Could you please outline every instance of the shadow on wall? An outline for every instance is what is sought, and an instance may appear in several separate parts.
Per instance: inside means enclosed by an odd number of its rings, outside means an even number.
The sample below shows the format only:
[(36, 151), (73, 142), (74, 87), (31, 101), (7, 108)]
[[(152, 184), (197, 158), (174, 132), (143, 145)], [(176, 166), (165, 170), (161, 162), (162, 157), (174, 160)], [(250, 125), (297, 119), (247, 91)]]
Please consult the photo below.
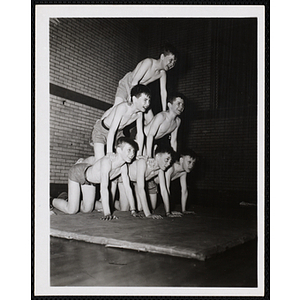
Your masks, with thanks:
[(168, 72), (167, 88), (169, 92), (173, 92), (177, 90), (178, 90), (179, 82), (183, 79), (187, 77), (188, 72), (192, 69), (193, 65), (192, 57), (188, 53), (183, 50), (180, 50), (177, 55), (177, 59), (176, 66)]
[(184, 96), (185, 108), (181, 115), (180, 114), (181, 124), (178, 133), (178, 147), (179, 151), (187, 145), (189, 144), (189, 141), (190, 137), (189, 132), (191, 132), (191, 124), (193, 121), (198, 119), (199, 117), (197, 113), (197, 106), (191, 101), (190, 101), (188, 97)]

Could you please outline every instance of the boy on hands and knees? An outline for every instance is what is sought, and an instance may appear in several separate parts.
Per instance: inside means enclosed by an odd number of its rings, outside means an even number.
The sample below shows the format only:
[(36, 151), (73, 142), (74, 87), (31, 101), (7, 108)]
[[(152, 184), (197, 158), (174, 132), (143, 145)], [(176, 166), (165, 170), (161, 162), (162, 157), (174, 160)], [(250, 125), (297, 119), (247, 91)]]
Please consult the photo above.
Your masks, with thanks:
[[(115, 98), (114, 106), (120, 103), (129, 101), (129, 97), (131, 88), (137, 84), (141, 84), (146, 85), (159, 79), (160, 81), (160, 90), (162, 109), (164, 112), (166, 109), (167, 96), (166, 83), (167, 79), (166, 72), (174, 67), (176, 63), (176, 51), (174, 47), (169, 44), (165, 44), (159, 59), (147, 58), (138, 63), (138, 64), (132, 72), (128, 72), (119, 82)], [(153, 114), (150, 109), (145, 116), (146, 125), (153, 118)]]
[[(138, 205), (138, 210), (143, 210), (144, 214), (147, 218), (162, 218), (161, 216), (155, 215), (150, 212), (147, 200), (145, 185), (148, 181), (156, 177), (157, 177), (160, 184), (161, 192), (165, 200), (167, 197), (167, 189), (165, 181), (165, 174), (166, 169), (170, 166), (174, 152), (170, 146), (169, 147), (157, 147), (154, 158), (145, 157), (141, 156), (131, 164), (130, 164), (128, 168), (129, 173), (129, 179), (133, 182), (135, 189), (136, 196)], [(122, 189), (120, 189), (120, 204), (119, 205), (121, 210), (128, 210), (129, 204), (127, 199), (122, 192)], [(170, 208), (168, 202), (164, 203), (165, 207), (166, 215), (170, 214)], [(121, 185), (119, 184), (119, 189)]]
[[(180, 177), (181, 193), (181, 206), (183, 214), (195, 214), (195, 211), (186, 211), (186, 205), (188, 196), (187, 181), (187, 174), (191, 172), (194, 167), (196, 160), (197, 156), (195, 152), (189, 148), (184, 151), (182, 151), (179, 160), (175, 161), (173, 165), (165, 172), (166, 186), (167, 186), (168, 196), (170, 195), (170, 186), (171, 182)], [(157, 200), (156, 196), (151, 198), (152, 203), (152, 207), (155, 208)], [(174, 214), (179, 214), (181, 213), (175, 212), (171, 212)], [(164, 201), (169, 201), (169, 198)], [(158, 183), (157, 179), (155, 183)]]
[[(104, 215), (103, 220), (117, 219), (117, 217), (111, 214), (109, 202), (109, 184), (111, 180), (121, 175), (124, 185), (125, 193), (129, 200), (129, 204), (133, 215), (135, 216), (135, 205), (133, 196), (128, 177), (127, 163), (131, 163), (135, 155), (137, 148), (137, 143), (128, 138), (122, 137), (118, 139), (116, 147), (116, 153), (110, 153), (98, 160), (93, 157), (90, 157), (72, 166), (69, 172), (68, 185), (68, 201), (57, 198), (53, 199), (53, 206), (58, 209), (68, 214), (74, 214), (80, 211), (86, 213), (90, 212), (93, 210), (95, 203), (95, 184), (100, 183), (100, 191)], [(80, 202), (80, 191), (82, 191), (83, 200)]]
[(154, 141), (162, 138), (167, 135), (171, 136), (170, 144), (174, 151), (177, 151), (177, 136), (179, 127), (181, 123), (179, 116), (184, 110), (184, 102), (183, 97), (179, 95), (176, 95), (169, 98), (168, 107), (168, 111), (163, 111), (155, 115), (151, 122), (144, 127), (144, 131), (146, 136), (146, 156), (152, 157)]
[(92, 132), (92, 137), (95, 159), (97, 160), (101, 158), (105, 155), (105, 144), (107, 147), (106, 152), (109, 153), (113, 152), (114, 143), (116, 139), (123, 135), (123, 130), (126, 126), (131, 124), (136, 120), (137, 128), (137, 134), (136, 138), (139, 148), (139, 153), (142, 154), (144, 141), (143, 124), (143, 114), (148, 108), (150, 104), (150, 97), (151, 97), (149, 88), (144, 85), (135, 85), (131, 90), (131, 101), (121, 103), (113, 107), (106, 112), (101, 119), (97, 120)]

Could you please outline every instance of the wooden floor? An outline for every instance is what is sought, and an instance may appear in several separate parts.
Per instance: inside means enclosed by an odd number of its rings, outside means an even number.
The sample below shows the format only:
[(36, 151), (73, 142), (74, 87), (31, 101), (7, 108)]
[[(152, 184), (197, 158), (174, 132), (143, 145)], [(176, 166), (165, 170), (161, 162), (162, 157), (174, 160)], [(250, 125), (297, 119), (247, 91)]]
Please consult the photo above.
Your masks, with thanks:
[[(59, 214), (51, 216), (51, 229), (75, 235), (101, 239), (107, 239), (104, 245), (75, 240), (70, 240), (63, 238), (51, 237), (50, 276), (51, 286), (127, 286), (190, 287), (257, 287), (257, 254), (256, 231), (256, 207), (214, 207), (195, 207), (197, 215), (173, 219), (153, 220), (133, 219), (125, 212), (119, 212), (120, 220), (108, 221), (100, 221), (101, 213), (84, 214), (78, 214), (74, 216)], [(133, 244), (138, 241), (145, 245), (161, 246), (165, 249), (171, 248), (170, 254), (157, 254), (141, 251), (116, 248), (110, 244), (112, 240), (127, 241)], [(180, 257), (171, 254), (180, 250), (189, 253), (193, 252), (200, 254), (193, 257)], [(207, 255), (204, 261), (198, 258)]]
[(157, 254), (139, 252), (135, 251), (110, 248), (95, 244), (57, 238), (51, 238), (50, 247), (51, 252), (50, 261), (50, 282), (51, 286), (74, 286), (99, 287), (103, 286), (110, 287), (197, 287), (257, 287), (257, 280), (256, 240), (251, 241), (220, 254), (203, 262), (195, 259), (189, 259)]

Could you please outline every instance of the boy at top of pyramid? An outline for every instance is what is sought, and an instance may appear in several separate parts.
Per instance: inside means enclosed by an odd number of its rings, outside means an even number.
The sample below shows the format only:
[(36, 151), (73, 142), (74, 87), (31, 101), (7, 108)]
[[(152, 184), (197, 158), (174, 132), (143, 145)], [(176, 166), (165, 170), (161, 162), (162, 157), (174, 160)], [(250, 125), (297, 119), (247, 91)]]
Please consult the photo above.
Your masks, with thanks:
[[(160, 83), (160, 92), (162, 108), (163, 111), (166, 111), (167, 107), (167, 94), (166, 85), (167, 79), (166, 72), (173, 68), (175, 66), (177, 58), (176, 55), (176, 50), (173, 46), (168, 43), (166, 43), (163, 48), (159, 58), (157, 59), (150, 58), (146, 58), (139, 62), (133, 71), (128, 72), (123, 78), (119, 81), (117, 91), (115, 97), (115, 101), (114, 106), (120, 103), (130, 101), (130, 91), (132, 87), (138, 84), (146, 85), (159, 79)], [(153, 118), (153, 114), (151, 110), (147, 110), (149, 111), (145, 115), (145, 125)], [(107, 112), (102, 116), (105, 117), (108, 112)]]

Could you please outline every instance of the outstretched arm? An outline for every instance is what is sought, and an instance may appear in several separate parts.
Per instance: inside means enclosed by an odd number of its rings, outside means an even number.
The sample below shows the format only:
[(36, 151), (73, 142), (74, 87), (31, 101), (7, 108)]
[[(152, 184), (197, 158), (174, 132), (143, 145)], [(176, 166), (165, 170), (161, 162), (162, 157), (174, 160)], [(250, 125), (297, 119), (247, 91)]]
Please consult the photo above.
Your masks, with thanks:
[(165, 173), (166, 186), (168, 194), (170, 194), (170, 185), (172, 173), (173, 173), (174, 169), (173, 164)]
[(167, 190), (166, 183), (165, 175), (164, 171), (160, 170), (159, 171), (158, 175), (160, 188), (161, 194), (163, 201), (165, 209), (166, 215), (170, 214), (170, 213), (169, 195)]
[(113, 152), (113, 147), (115, 138), (115, 134), (119, 127), (122, 117), (125, 112), (125, 107), (122, 105), (118, 105), (114, 111), (114, 112), (113, 120), (109, 127), (109, 130), (107, 138), (107, 153)]
[(177, 120), (177, 126), (175, 130), (171, 133), (171, 138), (170, 142), (171, 146), (175, 152), (176, 150), (177, 152), (177, 140), (178, 130), (181, 123), (181, 121), (178, 117)]
[(126, 196), (128, 200), (130, 208), (131, 213), (133, 216), (137, 216), (136, 213), (135, 203), (131, 187), (130, 186), (130, 182), (128, 174), (128, 168), (127, 164), (124, 164), (121, 169), (121, 174), (124, 187)]
[(166, 81), (166, 73), (163, 69), (162, 71), (162, 75), (160, 79), (160, 90), (161, 98), (162, 110), (165, 111), (166, 111), (167, 103), (167, 98)]
[(150, 212), (147, 201), (145, 190), (145, 180), (146, 164), (146, 160), (142, 159), (138, 161), (137, 166), (137, 177), (136, 192), (137, 196), (139, 199), (144, 213), (147, 218), (163, 218), (160, 216), (156, 215), (152, 215)]
[(139, 197), (140, 202), (145, 215), (147, 217), (151, 215), (147, 202), (145, 190), (145, 179), (146, 165), (146, 161), (141, 159), (142, 160), (138, 160), (137, 165), (137, 197)]
[(187, 173), (185, 173), (180, 177), (181, 193), (181, 201), (182, 213), (187, 214), (193, 214), (196, 212), (192, 211), (186, 211), (186, 205), (188, 196), (187, 181)]
[(109, 202), (109, 174), (111, 170), (111, 162), (108, 158), (104, 158), (101, 163), (100, 182), (100, 189), (102, 204), (103, 208), (104, 216), (102, 219), (106, 220), (110, 220), (113, 218), (110, 211)]
[[(170, 200), (169, 196), (170, 194), (168, 190), (166, 182), (167, 182), (168, 178), (170, 178), (170, 173), (168, 174), (160, 170), (158, 176), (159, 177), (160, 189), (161, 193), (165, 208), (167, 218), (168, 217), (181, 217), (182, 214), (179, 212), (174, 211), (170, 212)], [(170, 187), (170, 182), (169, 185)]]
[(138, 155), (142, 155), (143, 153), (144, 139), (143, 122), (143, 114), (141, 113), (139, 113), (139, 116), (137, 120), (136, 119), (137, 130), (137, 134), (136, 138), (139, 148), (137, 154)]
[(148, 157), (152, 157), (153, 143), (154, 140), (156, 136), (160, 126), (163, 122), (164, 120), (164, 116), (162, 113), (158, 113), (154, 118), (152, 122), (149, 124), (150, 128), (147, 135), (146, 136), (147, 140), (146, 141), (146, 154)]
[(187, 174), (185, 173), (180, 177), (181, 193), (181, 203), (182, 211), (183, 213), (186, 209), (186, 204), (188, 195), (187, 184), (186, 179), (187, 181)]

